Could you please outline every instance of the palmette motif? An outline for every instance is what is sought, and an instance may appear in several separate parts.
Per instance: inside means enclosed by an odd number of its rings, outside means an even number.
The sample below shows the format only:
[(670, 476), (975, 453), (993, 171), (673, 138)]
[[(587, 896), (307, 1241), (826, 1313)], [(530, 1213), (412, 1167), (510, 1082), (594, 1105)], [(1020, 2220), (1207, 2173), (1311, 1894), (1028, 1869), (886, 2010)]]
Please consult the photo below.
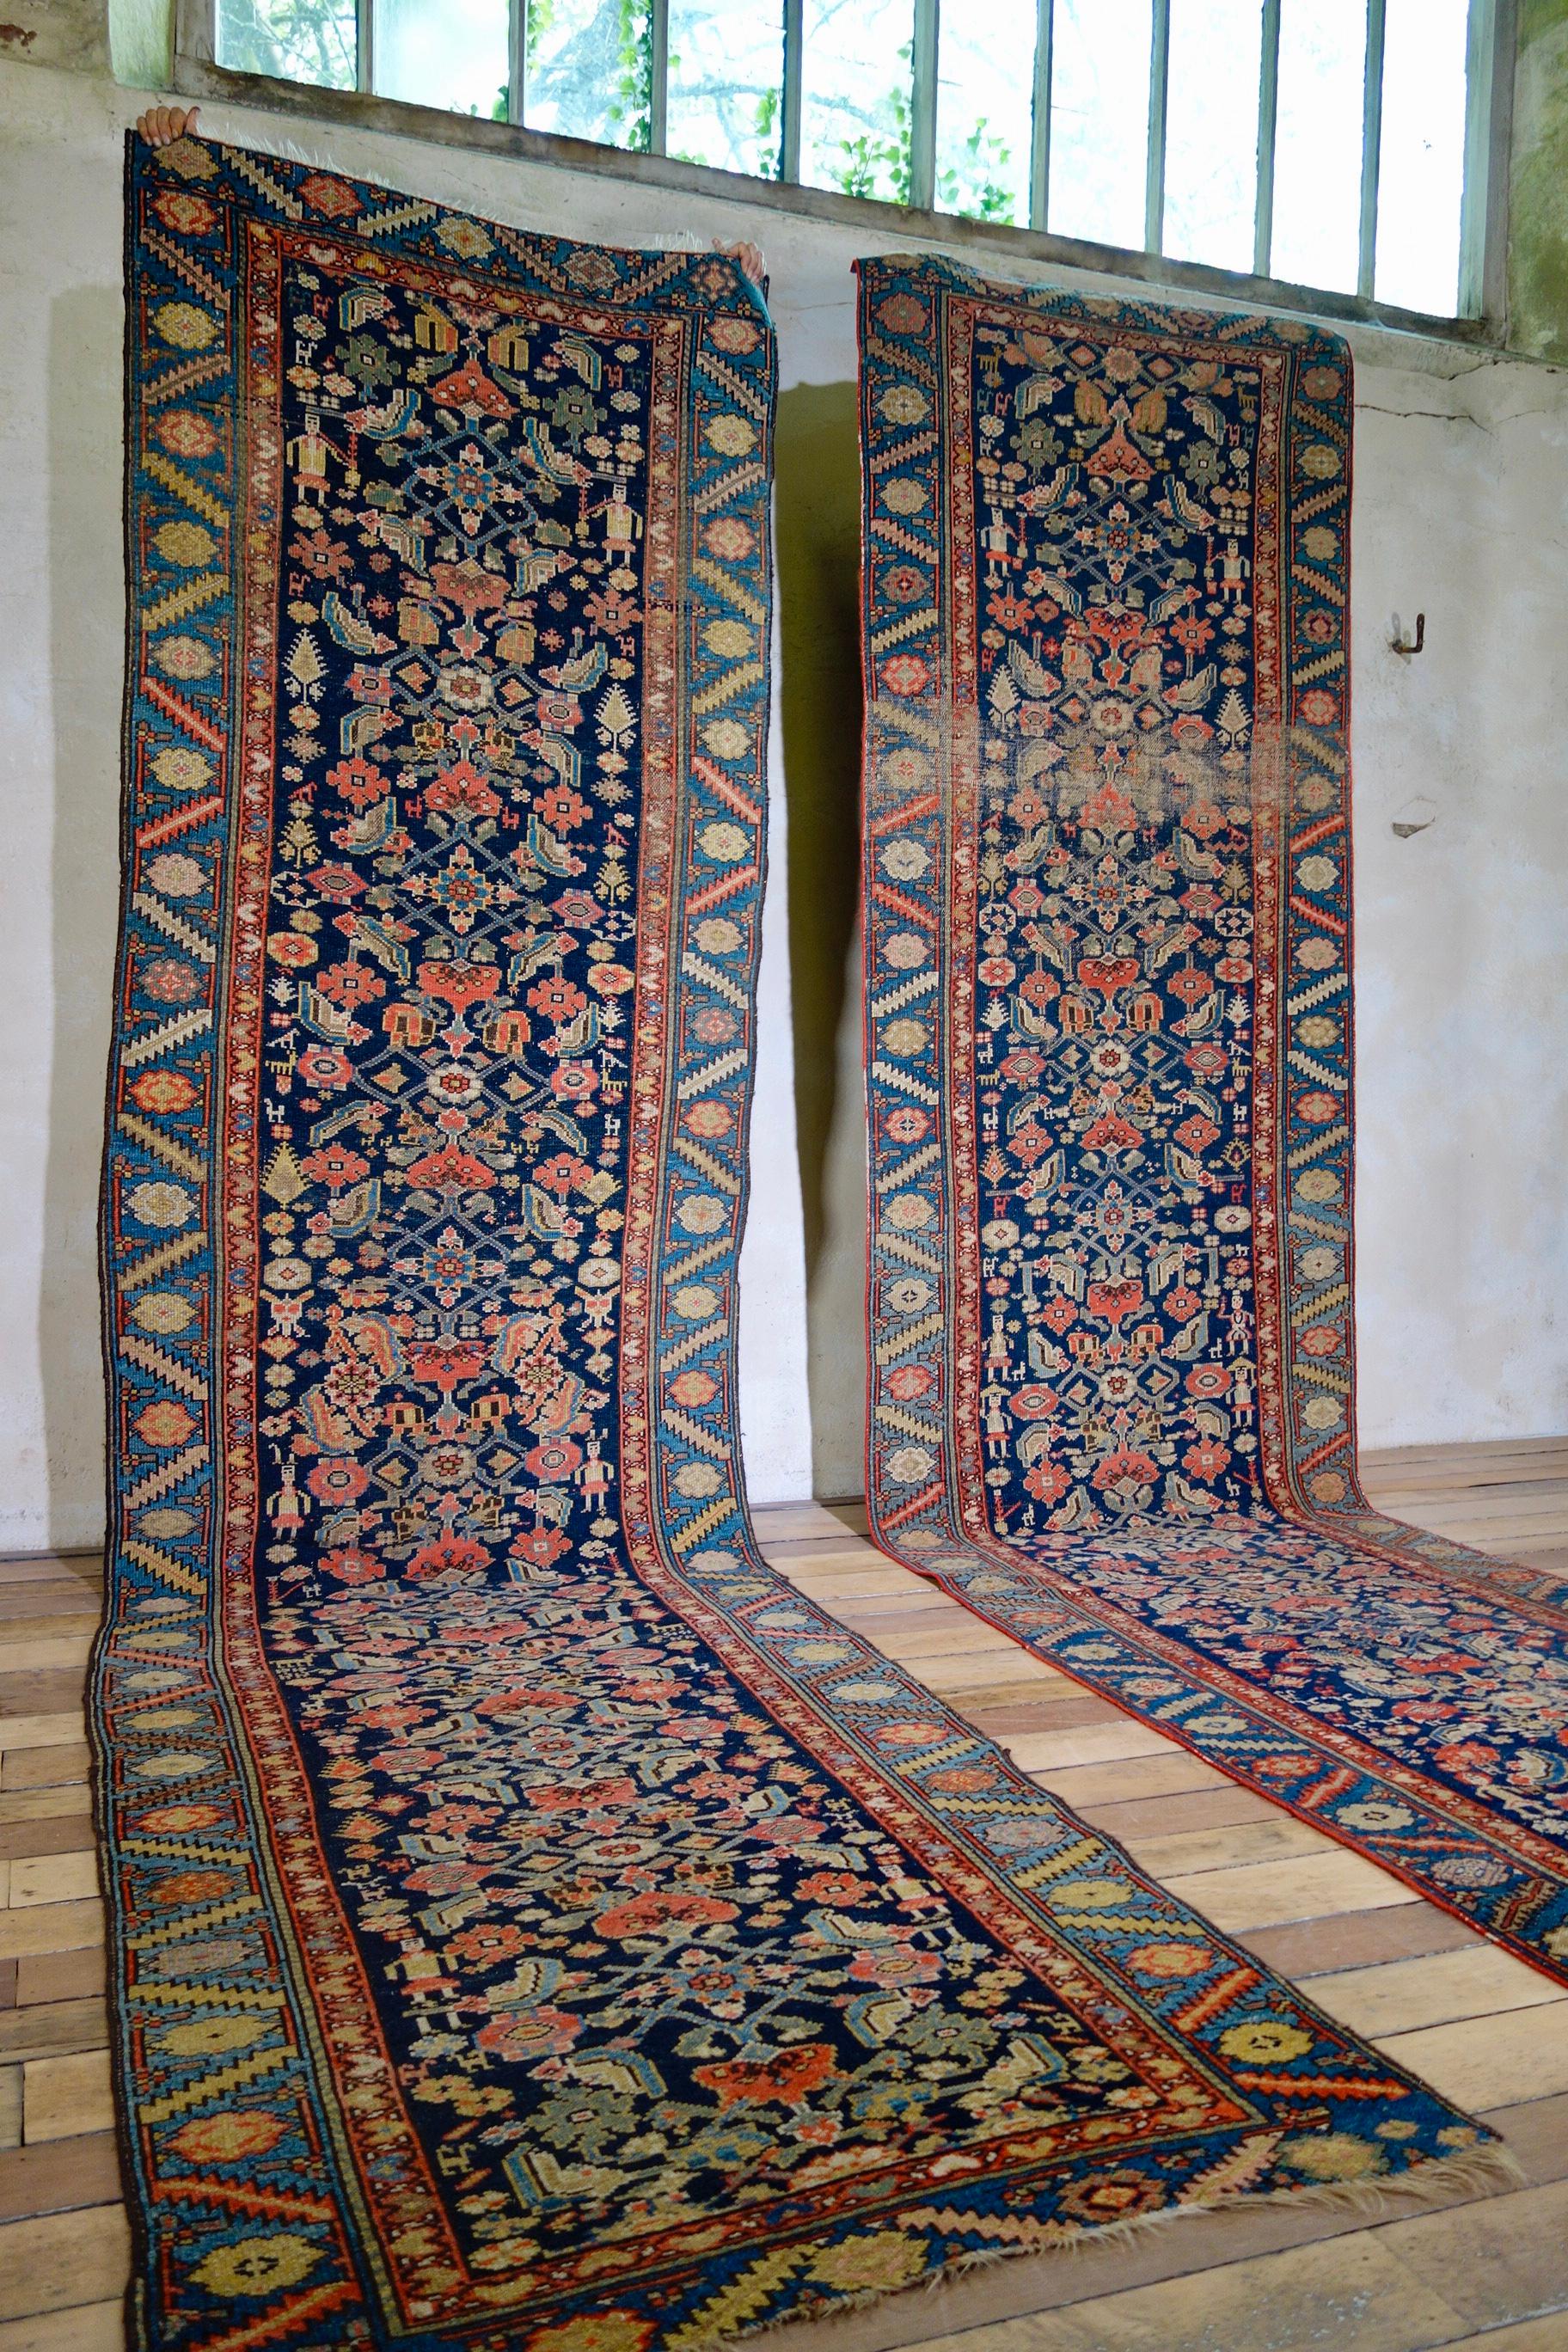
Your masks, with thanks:
[(873, 1183), (869, 1487), (877, 1539), (1040, 1654), (1406, 1877), (1551, 1972), (1568, 1976), (1568, 1590), (1372, 1515), (1359, 1491), (1354, 1461), (1347, 615), (1351, 383), (1346, 349), (1317, 329), (987, 285), (954, 265), (861, 264), (867, 640), (866, 1005)]
[(736, 1443), (733, 1317), (763, 873), (772, 334), (761, 300), (726, 259), (612, 252), (531, 236), (302, 167), (190, 141), (131, 157), (126, 882), (105, 1201), (114, 1510), (110, 1604), (93, 1686), (138, 2341), (149, 2347), (406, 2346), (423, 2352), (678, 2352), (987, 2253), (1237, 2194), (1405, 2176), (1489, 2140), (1151, 1885), (913, 1683), (795, 1594), (750, 1542)]

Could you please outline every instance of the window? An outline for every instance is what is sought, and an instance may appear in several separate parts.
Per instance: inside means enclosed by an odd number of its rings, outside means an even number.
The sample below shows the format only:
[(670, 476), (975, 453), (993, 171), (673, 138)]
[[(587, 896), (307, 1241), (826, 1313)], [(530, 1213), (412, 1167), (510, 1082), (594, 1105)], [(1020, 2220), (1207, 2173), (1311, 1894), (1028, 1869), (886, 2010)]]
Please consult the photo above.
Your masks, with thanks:
[(184, 0), (200, 27), (186, 50), (222, 70), (186, 87), (224, 88), (222, 71), (385, 98), (814, 190), (900, 204), (1185, 264), (1184, 271), (1239, 273), (1359, 302), (1452, 319), (1480, 316), (1500, 0)]

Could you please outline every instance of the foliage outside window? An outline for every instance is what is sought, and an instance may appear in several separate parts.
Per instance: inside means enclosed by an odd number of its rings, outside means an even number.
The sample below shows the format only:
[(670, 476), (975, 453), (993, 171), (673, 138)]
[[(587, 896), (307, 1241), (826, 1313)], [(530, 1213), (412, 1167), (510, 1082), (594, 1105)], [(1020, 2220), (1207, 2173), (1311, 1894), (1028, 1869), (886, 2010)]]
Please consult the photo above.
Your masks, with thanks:
[(216, 63), (231, 70), (418, 103), (733, 173), (1001, 223), (1452, 317), (1480, 310), (1479, 251), (1493, 72), (1492, 0), (214, 0)]

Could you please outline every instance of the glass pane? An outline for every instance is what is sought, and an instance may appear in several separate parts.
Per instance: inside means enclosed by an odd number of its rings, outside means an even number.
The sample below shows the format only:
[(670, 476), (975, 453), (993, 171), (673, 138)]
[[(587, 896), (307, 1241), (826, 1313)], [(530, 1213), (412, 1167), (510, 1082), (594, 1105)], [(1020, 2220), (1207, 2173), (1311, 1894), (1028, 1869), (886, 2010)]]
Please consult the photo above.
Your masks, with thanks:
[(637, 151), (647, 151), (650, 143), (652, 66), (651, 19), (645, 0), (524, 0), (526, 34), (525, 119), (528, 127)]
[(945, 14), (940, 18), (937, 114), (936, 185), (938, 208), (976, 217), (1028, 226), (1031, 159), (1033, 69), (1037, 13), (1035, 0), (992, 0), (987, 8)]
[(1354, 292), (1358, 278), (1361, 163), (1365, 60), (1366, 0), (1282, 0), (1271, 274), (1288, 281), (1332, 290)]
[(667, 151), (680, 159), (763, 177), (778, 176), (784, 58), (782, 0), (669, 0)]
[(1149, 86), (1152, 37), (1152, 0), (1057, 0), (1054, 21), (1050, 173), (1048, 225), (1052, 233), (1142, 250), (1144, 245)]
[(1257, 151), (1263, 0), (1175, 0), (1171, 14), (1167, 99), (1167, 129), (1163, 252), (1171, 257), (1249, 273), (1253, 267), (1257, 185)]
[(1457, 313), (1466, 121), (1468, 0), (1387, 0), (1374, 291), (1379, 299), (1444, 316)]
[(353, 89), (356, 78), (357, 35), (354, 0), (219, 0), (216, 25), (216, 61), (225, 68), (328, 88)]
[(914, 0), (805, 0), (803, 9), (802, 178), (805, 184), (907, 203), (910, 191), (911, 68)]
[(508, 112), (509, 30), (507, 0), (375, 0), (374, 67), (375, 92), (394, 99), (505, 121)]

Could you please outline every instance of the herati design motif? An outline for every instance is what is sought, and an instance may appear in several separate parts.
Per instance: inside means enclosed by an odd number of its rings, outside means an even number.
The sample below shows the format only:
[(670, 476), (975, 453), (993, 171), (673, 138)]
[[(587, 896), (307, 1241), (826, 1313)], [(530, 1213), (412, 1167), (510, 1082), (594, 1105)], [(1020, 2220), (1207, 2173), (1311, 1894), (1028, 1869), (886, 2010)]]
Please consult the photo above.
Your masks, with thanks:
[(1551, 1973), (1568, 1976), (1568, 1654), (1562, 1580), (1499, 1563), (1374, 1517), (1361, 1496), (1354, 1461), (1347, 610), (1352, 369), (1342, 344), (1310, 327), (986, 285), (955, 266), (885, 260), (861, 265), (867, 564), (867, 1034), (873, 1164), (870, 1491), (877, 1539), (1058, 1664), (1402, 1875)]
[(104, 1207), (114, 1488), (110, 1606), (92, 1681), (137, 2343), (158, 2352), (367, 2346), (422, 2352), (681, 2352), (1004, 2251), (1229, 2197), (1487, 2172), (1492, 2140), (1173, 1902), (899, 1670), (818, 1612), (757, 1557), (744, 1517), (735, 1398), (736, 1282), (764, 855), (773, 334), (762, 297), (728, 259), (574, 247), (293, 164), (188, 140), (132, 156), (128, 189), (130, 665), (125, 870)]

